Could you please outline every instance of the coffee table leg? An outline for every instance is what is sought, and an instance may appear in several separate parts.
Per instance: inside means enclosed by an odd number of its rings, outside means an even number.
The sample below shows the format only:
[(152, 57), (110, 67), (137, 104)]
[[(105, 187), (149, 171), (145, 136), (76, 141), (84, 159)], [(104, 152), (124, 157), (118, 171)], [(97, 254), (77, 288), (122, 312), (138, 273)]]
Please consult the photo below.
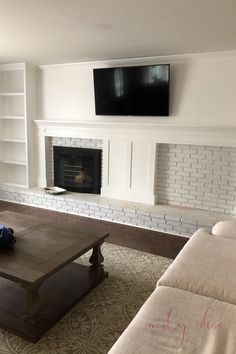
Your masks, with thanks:
[(103, 268), (103, 264), (102, 263), (104, 260), (104, 258), (101, 252), (101, 244), (97, 244), (93, 249), (92, 255), (91, 256), (89, 260), (89, 261), (92, 265), (90, 266), (90, 270), (93, 272), (99, 273), (103, 273), (104, 272)]
[(32, 330), (42, 321), (43, 317), (43, 308), (38, 292), (40, 285), (41, 287), (41, 282), (40, 284), (34, 285), (22, 285), (26, 292), (26, 299), (24, 307), (24, 313), (22, 317), (24, 327), (31, 328)]

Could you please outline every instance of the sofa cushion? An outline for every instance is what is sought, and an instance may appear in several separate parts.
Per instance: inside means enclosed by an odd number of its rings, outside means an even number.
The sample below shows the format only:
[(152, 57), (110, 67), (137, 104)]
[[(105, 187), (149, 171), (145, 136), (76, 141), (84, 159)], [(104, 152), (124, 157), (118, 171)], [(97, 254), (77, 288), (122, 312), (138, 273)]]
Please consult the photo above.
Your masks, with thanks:
[(181, 353), (196, 354), (217, 354), (221, 353), (236, 354), (236, 306), (213, 299), (198, 295), (182, 290), (160, 286), (155, 290), (142, 307), (134, 319), (109, 352), (109, 354), (141, 354), (145, 353), (150, 354), (164, 353), (173, 354)]
[(231, 303), (236, 304), (236, 244), (235, 240), (218, 236), (213, 236), (204, 230), (198, 230), (190, 239), (158, 282), (158, 285), (168, 286), (185, 290), (201, 295), (206, 296)]
[(234, 239), (236, 240), (236, 219), (234, 220), (230, 220), (218, 222), (212, 229), (212, 234), (217, 236), (221, 236)]

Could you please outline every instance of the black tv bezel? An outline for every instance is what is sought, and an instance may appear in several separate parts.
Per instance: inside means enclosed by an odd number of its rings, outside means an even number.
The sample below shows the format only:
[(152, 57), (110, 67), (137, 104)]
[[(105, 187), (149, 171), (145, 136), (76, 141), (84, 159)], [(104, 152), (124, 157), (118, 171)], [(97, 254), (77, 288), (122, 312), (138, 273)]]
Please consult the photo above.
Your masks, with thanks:
[[(93, 70), (93, 74), (94, 92), (95, 116), (107, 116), (134, 117), (169, 117), (170, 115), (170, 65), (169, 63), (167, 64), (158, 64), (138, 65), (133, 65), (109, 67), (95, 68)], [(104, 70), (112, 70), (120, 68), (122, 69), (125, 68), (135, 68), (140, 67), (144, 68), (152, 66), (163, 66), (168, 67), (168, 100), (167, 104), (168, 108), (167, 110), (167, 114), (163, 115), (157, 115), (145, 114), (147, 115), (141, 114), (124, 114), (124, 115), (112, 113), (113, 114), (105, 114), (97, 113), (96, 98), (95, 79), (94, 73), (95, 71)]]

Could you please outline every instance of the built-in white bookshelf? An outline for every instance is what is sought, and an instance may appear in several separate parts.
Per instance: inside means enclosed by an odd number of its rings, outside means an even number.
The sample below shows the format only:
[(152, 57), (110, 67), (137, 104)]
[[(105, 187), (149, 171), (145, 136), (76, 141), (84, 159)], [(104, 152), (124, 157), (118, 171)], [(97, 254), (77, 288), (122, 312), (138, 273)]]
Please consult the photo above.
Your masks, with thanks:
[(1, 184), (12, 186), (27, 187), (31, 187), (34, 183), (34, 168), (33, 164), (34, 158), (34, 148), (31, 124), (31, 121), (37, 118), (36, 114), (37, 110), (37, 71), (36, 67), (23, 63), (18, 64), (6, 64), (0, 65), (0, 166), (1, 170), (0, 179)]

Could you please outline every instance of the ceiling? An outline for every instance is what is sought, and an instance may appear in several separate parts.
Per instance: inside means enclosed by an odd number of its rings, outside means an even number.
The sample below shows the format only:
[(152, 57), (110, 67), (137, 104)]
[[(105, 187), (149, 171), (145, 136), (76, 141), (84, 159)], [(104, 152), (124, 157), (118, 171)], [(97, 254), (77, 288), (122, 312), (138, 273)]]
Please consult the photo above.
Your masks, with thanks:
[(0, 0), (0, 63), (17, 62), (31, 62), (37, 64), (58, 63), (114, 59), (189, 53), (229, 50), (236, 49), (236, 0), (121, 0), (117, 1), (113, 0)]

